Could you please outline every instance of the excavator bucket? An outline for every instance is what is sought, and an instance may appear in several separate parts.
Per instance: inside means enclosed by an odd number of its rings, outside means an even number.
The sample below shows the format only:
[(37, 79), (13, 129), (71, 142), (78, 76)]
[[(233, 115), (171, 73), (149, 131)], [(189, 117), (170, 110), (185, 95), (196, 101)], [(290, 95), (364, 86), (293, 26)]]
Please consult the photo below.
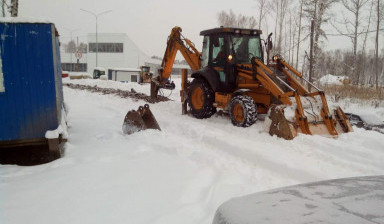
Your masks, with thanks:
[(129, 111), (126, 115), (124, 121), (122, 129), (124, 134), (128, 134), (129, 135), (142, 130), (150, 129), (154, 129), (161, 130), (157, 122), (157, 121), (151, 111), (148, 104), (143, 105), (145, 106), (140, 106), (137, 111), (133, 110)]
[(310, 107), (304, 107), (304, 116), (299, 116), (298, 110), (296, 106), (292, 106), (280, 105), (271, 107), (265, 120), (264, 129), (273, 135), (289, 140), (295, 138), (300, 133), (312, 135), (319, 135), (329, 137), (337, 137), (340, 133), (352, 132), (353, 130), (346, 115), (340, 107), (336, 107), (330, 117), (323, 114), (323, 107), (310, 104)]

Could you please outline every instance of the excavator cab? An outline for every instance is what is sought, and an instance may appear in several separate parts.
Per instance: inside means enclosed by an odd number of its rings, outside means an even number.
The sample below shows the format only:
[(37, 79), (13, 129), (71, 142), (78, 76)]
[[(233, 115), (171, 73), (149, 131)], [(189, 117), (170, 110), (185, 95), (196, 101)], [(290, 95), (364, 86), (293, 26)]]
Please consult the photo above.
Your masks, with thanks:
[(244, 64), (250, 64), (253, 58), (256, 58), (263, 61), (263, 53), (260, 38), (261, 30), (254, 30), (230, 28), (221, 28), (223, 27), (204, 31), (199, 34), (204, 36), (202, 54), (202, 60), (201, 64), (202, 68), (207, 67), (214, 70), (218, 76), (218, 90), (224, 92), (229, 92), (236, 88), (236, 78), (235, 65)]

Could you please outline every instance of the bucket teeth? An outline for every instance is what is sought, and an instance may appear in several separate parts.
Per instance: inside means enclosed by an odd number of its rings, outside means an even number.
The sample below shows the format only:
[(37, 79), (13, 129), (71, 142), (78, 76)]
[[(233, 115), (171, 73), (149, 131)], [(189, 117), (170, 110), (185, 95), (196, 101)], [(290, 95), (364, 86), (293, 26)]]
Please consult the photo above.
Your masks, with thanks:
[(287, 118), (285, 114), (285, 106), (272, 106), (269, 112), (268, 123), (269, 127), (264, 127), (267, 128), (270, 135), (275, 135), (282, 138), (288, 140), (292, 139), (296, 137), (298, 133), (313, 135), (319, 135), (331, 137), (336, 137), (342, 133), (352, 132), (353, 130), (350, 124), (348, 119), (340, 107), (337, 107), (334, 111), (334, 116), (322, 114), (322, 120), (309, 121), (306, 116), (298, 116), (297, 109), (295, 112), (295, 117)]
[(129, 135), (142, 130), (150, 129), (154, 129), (161, 130), (157, 122), (150, 109), (148, 104), (143, 105), (145, 106), (140, 106), (137, 111), (133, 110), (130, 111), (126, 114), (122, 128), (124, 134), (128, 134)]

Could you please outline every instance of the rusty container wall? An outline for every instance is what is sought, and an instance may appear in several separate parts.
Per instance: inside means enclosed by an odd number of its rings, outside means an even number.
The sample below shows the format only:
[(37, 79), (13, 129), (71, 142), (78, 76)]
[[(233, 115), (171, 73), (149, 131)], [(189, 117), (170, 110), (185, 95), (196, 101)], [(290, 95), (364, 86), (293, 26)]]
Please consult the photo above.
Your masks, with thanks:
[(1, 60), (0, 67), (0, 146), (5, 143), (23, 141), (23, 142), (34, 141), (45, 138), (46, 131), (57, 129), (61, 119), (61, 110), (63, 103), (63, 94), (62, 89), (60, 56), (58, 36), (54, 24), (50, 23), (41, 23), (5, 21), (0, 19), (0, 32), (1, 36), (0, 41)]

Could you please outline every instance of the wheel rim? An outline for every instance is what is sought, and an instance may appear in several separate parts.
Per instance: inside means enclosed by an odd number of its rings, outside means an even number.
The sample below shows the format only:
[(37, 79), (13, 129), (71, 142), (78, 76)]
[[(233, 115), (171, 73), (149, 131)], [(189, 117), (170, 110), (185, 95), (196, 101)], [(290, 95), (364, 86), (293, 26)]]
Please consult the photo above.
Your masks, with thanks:
[(198, 110), (202, 108), (204, 103), (204, 96), (203, 91), (200, 87), (196, 87), (193, 92), (191, 97), (192, 105), (194, 108), (194, 109)]
[(236, 121), (236, 122), (241, 123), (243, 122), (244, 118), (244, 111), (242, 105), (238, 103), (237, 102), (234, 106), (233, 111), (233, 116)]

